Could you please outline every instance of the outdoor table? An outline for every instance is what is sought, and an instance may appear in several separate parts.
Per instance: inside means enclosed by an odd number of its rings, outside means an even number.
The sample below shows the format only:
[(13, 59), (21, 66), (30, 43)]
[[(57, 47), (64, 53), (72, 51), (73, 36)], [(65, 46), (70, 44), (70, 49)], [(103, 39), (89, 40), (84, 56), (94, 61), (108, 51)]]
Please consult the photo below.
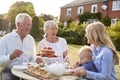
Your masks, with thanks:
[[(25, 70), (21, 70), (12, 68), (11, 71), (13, 74), (14, 75), (20, 78), (20, 79), (33, 80), (41, 80), (37, 78), (36, 78), (33, 76), (27, 74), (23, 72)], [(79, 77), (72, 75), (62, 75), (64, 76), (60, 76), (59, 79), (60, 80), (75, 80)]]

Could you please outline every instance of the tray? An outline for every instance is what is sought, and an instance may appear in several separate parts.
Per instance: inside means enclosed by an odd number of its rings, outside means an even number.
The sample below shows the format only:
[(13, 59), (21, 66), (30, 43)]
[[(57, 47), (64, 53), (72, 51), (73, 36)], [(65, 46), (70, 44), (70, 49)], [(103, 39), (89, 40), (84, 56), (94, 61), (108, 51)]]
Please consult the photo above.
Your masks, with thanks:
[(58, 77), (53, 75), (51, 78), (45, 78), (41, 76), (41, 77), (38, 76), (29, 72), (26, 70), (22, 71), (27, 74), (37, 78), (41, 80), (58, 80), (60, 78)]

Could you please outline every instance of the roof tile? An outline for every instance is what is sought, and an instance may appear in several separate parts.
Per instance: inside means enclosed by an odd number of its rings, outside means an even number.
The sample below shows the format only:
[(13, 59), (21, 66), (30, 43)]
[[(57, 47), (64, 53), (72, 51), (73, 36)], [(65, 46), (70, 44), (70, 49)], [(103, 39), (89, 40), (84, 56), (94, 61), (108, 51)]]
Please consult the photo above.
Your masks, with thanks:
[(88, 4), (99, 2), (106, 1), (108, 0), (73, 0), (73, 1), (61, 7), (62, 8), (66, 8), (76, 6)]

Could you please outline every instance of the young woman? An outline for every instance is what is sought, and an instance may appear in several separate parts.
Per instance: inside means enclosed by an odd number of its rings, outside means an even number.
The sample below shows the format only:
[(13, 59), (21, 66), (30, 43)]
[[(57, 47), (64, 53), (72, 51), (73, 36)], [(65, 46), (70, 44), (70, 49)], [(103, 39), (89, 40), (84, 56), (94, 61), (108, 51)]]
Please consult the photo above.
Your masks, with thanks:
[(92, 23), (87, 26), (86, 31), (86, 36), (89, 44), (91, 44), (91, 48), (93, 53), (93, 59), (92, 59), (98, 71), (99, 72), (96, 72), (88, 71), (82, 68), (81, 70), (81, 68), (77, 68), (75, 71), (75, 74), (79, 76), (83, 76), (90, 79), (97, 80), (117, 80), (116, 77), (115, 68), (115, 64), (118, 64), (119, 63), (119, 59), (117, 55), (116, 50), (109, 36), (106, 31), (105, 26), (100, 22), (94, 22), (96, 23)]

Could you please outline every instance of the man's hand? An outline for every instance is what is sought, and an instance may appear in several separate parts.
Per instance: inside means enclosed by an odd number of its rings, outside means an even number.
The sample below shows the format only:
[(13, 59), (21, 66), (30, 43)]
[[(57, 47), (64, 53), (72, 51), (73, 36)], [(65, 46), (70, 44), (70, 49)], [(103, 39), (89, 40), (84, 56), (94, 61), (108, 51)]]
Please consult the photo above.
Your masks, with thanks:
[(10, 53), (10, 60), (14, 60), (12, 59), (19, 57), (23, 52), (23, 51), (16, 49), (15, 49), (11, 55)]
[(42, 58), (38, 57), (36, 59), (36, 63), (38, 64), (43, 62)]

